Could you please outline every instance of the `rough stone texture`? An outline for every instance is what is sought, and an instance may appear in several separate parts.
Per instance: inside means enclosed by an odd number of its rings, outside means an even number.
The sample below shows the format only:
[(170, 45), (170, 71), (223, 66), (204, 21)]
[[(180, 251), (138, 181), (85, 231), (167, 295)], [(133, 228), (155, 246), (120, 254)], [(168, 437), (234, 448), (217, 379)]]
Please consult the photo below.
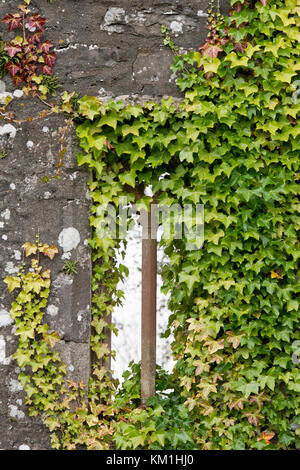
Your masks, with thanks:
[[(29, 418), (24, 402), (24, 393), (17, 379), (19, 370), (16, 363), (11, 357), (16, 348), (13, 322), (9, 315), (10, 304), (14, 297), (8, 294), (3, 279), (17, 270), (22, 258), (21, 247), (25, 241), (33, 241), (38, 232), (42, 241), (59, 246), (59, 254), (54, 262), (45, 260), (44, 265), (52, 270), (52, 290), (45, 318), (52, 328), (58, 331), (63, 341), (56, 345), (67, 364), (69, 375), (76, 380), (87, 380), (90, 367), (89, 341), (91, 261), (87, 240), (89, 236), (89, 206), (86, 183), (89, 175), (76, 165), (77, 140), (73, 132), (68, 135), (62, 180), (52, 179), (45, 185), (42, 181), (43, 176), (55, 174), (59, 148), (59, 127), (64, 125), (63, 117), (53, 117), (17, 125), (0, 121), (0, 153), (7, 150), (7, 156), (0, 160), (0, 449), (49, 449), (48, 433), (38, 418)], [(161, 24), (165, 24), (173, 34), (178, 45), (187, 50), (197, 48), (205, 39), (208, 0), (68, 0), (56, 0), (51, 4), (45, 0), (32, 0), (32, 6), (47, 19), (45, 38), (53, 40), (58, 56), (55, 71), (62, 85), (62, 90), (75, 91), (105, 99), (112, 97), (147, 96), (157, 98), (167, 95), (181, 97), (169, 68), (173, 55), (163, 45)], [(7, 76), (0, 84), (0, 98), (9, 92), (14, 97), (11, 107), (19, 118), (35, 115), (44, 107), (39, 101), (24, 97), (20, 91), (15, 92), (10, 80)], [(65, 259), (78, 260), (78, 274), (72, 278), (61, 272)], [(0, 18), (16, 10), (18, 2), (13, 0), (2, 0), (0, 4)], [(0, 37), (8, 38), (6, 25), (0, 24)], [(228, 1), (221, 1), (224, 12), (228, 9)]]
[[(10, 303), (14, 296), (8, 294), (3, 280), (6, 275), (15, 273), (21, 261), (21, 246), (26, 241), (34, 241), (38, 232), (42, 241), (58, 246), (59, 254), (53, 262), (45, 259), (43, 265), (50, 268), (52, 273), (52, 290), (45, 318), (52, 329), (58, 331), (62, 340), (59, 345), (62, 358), (67, 362), (69, 376), (76, 380), (87, 381), (89, 368), (90, 277), (91, 271), (90, 253), (86, 242), (89, 237), (89, 203), (86, 197), (86, 183), (88, 175), (83, 171), (78, 169), (76, 163), (76, 141), (73, 135), (69, 136), (63, 176), (60, 181), (53, 179), (47, 184), (42, 183), (42, 176), (55, 174), (58, 149), (57, 129), (61, 123), (59, 118), (53, 117), (43, 121), (38, 121), (23, 125), (18, 131), (6, 158), (1, 161), (0, 187), (1, 191), (0, 210), (0, 276), (1, 280), (0, 299), (0, 336), (3, 346), (0, 355), (0, 444), (1, 449), (17, 448), (24, 443), (33, 448), (47, 448), (49, 444), (48, 436), (38, 419), (27, 418), (27, 411), (23, 404), (24, 395), (21, 389), (16, 386), (14, 392), (8, 384), (16, 382), (18, 371), (15, 361), (10, 358), (16, 347), (16, 342), (13, 332), (14, 326), (8, 314)], [(76, 276), (70, 277), (62, 272), (65, 259), (78, 260)], [(60, 234), (68, 228), (69, 237), (62, 241)], [(49, 131), (43, 134), (42, 127), (47, 125)], [(78, 236), (72, 245), (74, 233)], [(33, 142), (33, 146), (25, 145), (29, 141)], [(64, 247), (59, 245), (59, 241), (64, 242)]]

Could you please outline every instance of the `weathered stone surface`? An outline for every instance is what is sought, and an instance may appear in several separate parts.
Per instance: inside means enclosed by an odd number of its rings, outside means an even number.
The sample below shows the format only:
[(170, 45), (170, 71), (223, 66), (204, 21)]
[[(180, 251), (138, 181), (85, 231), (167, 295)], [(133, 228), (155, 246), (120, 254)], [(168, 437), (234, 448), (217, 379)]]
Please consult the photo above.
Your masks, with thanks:
[[(57, 331), (62, 339), (59, 349), (67, 365), (68, 375), (73, 378), (87, 382), (90, 357), (89, 351), (90, 321), (90, 285), (91, 265), (89, 248), (87, 242), (89, 235), (89, 203), (86, 197), (88, 173), (77, 167), (76, 160), (77, 142), (73, 133), (68, 135), (66, 144), (67, 150), (63, 174), (60, 180), (52, 179), (46, 184), (41, 181), (44, 175), (55, 176), (59, 145), (58, 141), (59, 135), (58, 128), (64, 124), (63, 118), (53, 117), (46, 120), (22, 124), (17, 131), (14, 139), (9, 141), (10, 148), (1, 163), (0, 238), (0, 396), (0, 448), (18, 449), (20, 445), (28, 445), (32, 449), (41, 449), (49, 447), (49, 435), (40, 420), (29, 418), (27, 410), (24, 404), (25, 395), (17, 381), (18, 371), (16, 363), (11, 357), (15, 351), (17, 343), (14, 334), (14, 325), (9, 315), (10, 304), (14, 296), (8, 294), (3, 280), (7, 275), (16, 273), (22, 260), (22, 244), (26, 241), (34, 241), (38, 232), (41, 241), (56, 245), (59, 249), (59, 253), (55, 260), (44, 259), (42, 264), (52, 270), (52, 287), (48, 307), (45, 313), (45, 320), (53, 330)], [(77, 260), (77, 275), (71, 277), (62, 272), (65, 260)]]
[[(3, 280), (7, 275), (16, 273), (22, 258), (21, 246), (26, 241), (34, 241), (37, 232), (42, 241), (59, 246), (59, 254), (53, 262), (46, 260), (42, 263), (52, 271), (52, 289), (45, 317), (51, 328), (58, 331), (63, 340), (56, 345), (67, 365), (68, 372), (73, 379), (87, 381), (90, 365), (89, 344), (91, 260), (87, 241), (89, 237), (89, 205), (86, 182), (89, 176), (84, 169), (76, 167), (77, 141), (73, 130), (66, 136), (67, 151), (64, 161), (64, 170), (60, 181), (52, 177), (46, 185), (41, 179), (46, 175), (55, 176), (59, 150), (60, 128), (66, 124), (62, 116), (53, 116), (44, 119), (18, 124), (0, 121), (0, 153), (6, 152), (7, 156), (0, 160), (0, 449), (46, 449), (50, 446), (48, 433), (38, 418), (29, 418), (24, 402), (25, 395), (17, 380), (19, 370), (12, 356), (16, 348), (13, 323), (8, 314), (13, 295), (9, 295)], [(208, 0), (71, 0), (56, 0), (52, 3), (42, 0), (32, 0), (32, 6), (47, 19), (45, 37), (53, 41), (58, 57), (54, 70), (62, 85), (61, 91), (65, 90), (98, 96), (103, 100), (115, 97), (138, 100), (169, 95), (181, 98), (169, 67), (172, 61), (172, 53), (164, 47), (161, 25), (165, 24), (173, 34), (178, 45), (185, 49), (196, 49), (205, 39)], [(40, 101), (24, 96), (20, 90), (15, 90), (8, 76), (0, 84), (0, 102), (8, 95), (14, 98), (10, 106), (20, 119), (36, 115), (45, 107)], [(16, 10), (18, 2), (11, 0), (2, 0), (0, 7), (0, 18)], [(62, 272), (64, 261), (77, 260), (77, 275), (70, 277)], [(7, 26), (0, 23), (0, 36), (8, 39)], [(227, 11), (228, 1), (222, 1), (222, 10)]]
[(89, 355), (89, 343), (84, 343), (60, 341), (56, 344), (55, 348), (59, 353), (62, 360), (67, 365), (67, 369), (68, 377), (77, 383), (82, 382), (86, 384), (88, 383), (89, 376), (90, 372), (90, 363), (86, 360)]

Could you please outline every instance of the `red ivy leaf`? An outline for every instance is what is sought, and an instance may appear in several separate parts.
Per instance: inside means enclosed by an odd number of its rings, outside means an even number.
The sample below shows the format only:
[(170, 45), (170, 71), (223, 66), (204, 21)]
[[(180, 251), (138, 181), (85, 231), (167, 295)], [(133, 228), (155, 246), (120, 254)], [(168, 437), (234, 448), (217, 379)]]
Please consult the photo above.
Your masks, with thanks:
[(39, 31), (34, 33), (28, 38), (28, 41), (30, 44), (39, 43), (41, 40), (42, 33), (43, 32)]
[(48, 53), (43, 55), (45, 62), (45, 64), (50, 66), (51, 67), (53, 66), (57, 58), (57, 56), (55, 52)]
[(242, 53), (244, 53), (244, 52), (248, 45), (248, 43), (235, 43), (234, 47), (236, 47), (234, 48)]
[(24, 81), (23, 77), (19, 75), (15, 75), (13, 78), (14, 84), (17, 86)]
[(26, 54), (30, 53), (35, 47), (33, 44), (27, 44), (23, 46), (23, 52)]
[(41, 31), (43, 31), (43, 25), (45, 24), (46, 20), (46, 19), (42, 17), (37, 13), (36, 13), (32, 15), (27, 19), (29, 27), (32, 28), (36, 28), (40, 30)]
[(53, 47), (53, 43), (50, 41), (48, 40), (44, 42), (39, 46), (41, 50), (41, 51), (47, 54), (52, 47)]
[(269, 0), (260, 0), (263, 6), (266, 6), (268, 1)]
[(22, 51), (22, 48), (20, 46), (11, 44), (12, 43), (8, 43), (8, 45), (7, 43), (4, 49), (8, 52), (8, 53), (11, 58), (15, 56), (17, 53)]
[(28, 75), (32, 75), (36, 72), (37, 68), (37, 65), (33, 64), (30, 64), (25, 66), (25, 70)]
[(51, 75), (52, 73), (52, 67), (51, 67), (48, 65), (44, 65), (42, 68), (42, 72), (45, 74)]
[(7, 14), (2, 20), (3, 22), (7, 24), (10, 32), (14, 30), (13, 29), (17, 28), (21, 26), (21, 16), (19, 13), (16, 13), (12, 14)]
[(21, 67), (19, 65), (11, 63), (10, 61), (6, 66), (5, 68), (9, 71), (10, 74), (13, 78), (20, 70), (21, 72)]
[(235, 11), (239, 13), (239, 11), (240, 13), (242, 9), (242, 5), (240, 4), (238, 4), (233, 7)]

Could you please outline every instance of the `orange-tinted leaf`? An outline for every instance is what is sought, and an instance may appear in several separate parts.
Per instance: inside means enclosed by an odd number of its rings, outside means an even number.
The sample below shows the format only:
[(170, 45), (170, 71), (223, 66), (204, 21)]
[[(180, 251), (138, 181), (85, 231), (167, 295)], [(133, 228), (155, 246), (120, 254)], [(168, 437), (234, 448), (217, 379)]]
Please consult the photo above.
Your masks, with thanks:
[(202, 55), (207, 55), (214, 58), (218, 57), (218, 54), (223, 51), (223, 49), (217, 45), (208, 43), (203, 44), (205, 45), (199, 47), (200, 52), (201, 50)]
[(260, 440), (265, 440), (266, 444), (269, 445), (271, 440), (272, 440), (275, 435), (276, 434), (272, 432), (268, 433), (263, 432), (259, 438), (257, 438), (258, 442)]
[(43, 251), (43, 253), (44, 255), (49, 257), (52, 261), (54, 257), (58, 252), (58, 250), (56, 246), (52, 245), (50, 246)]

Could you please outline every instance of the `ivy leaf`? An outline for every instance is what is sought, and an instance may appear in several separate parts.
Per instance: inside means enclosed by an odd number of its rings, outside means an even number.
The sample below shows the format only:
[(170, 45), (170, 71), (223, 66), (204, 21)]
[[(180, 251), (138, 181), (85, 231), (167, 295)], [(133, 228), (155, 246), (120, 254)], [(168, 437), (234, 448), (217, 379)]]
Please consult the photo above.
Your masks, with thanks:
[(299, 307), (299, 305), (298, 301), (294, 300), (289, 300), (287, 304), (287, 312), (294, 311), (292, 310), (298, 311)]
[(205, 56), (206, 59), (210, 59), (203, 62), (203, 66), (205, 73), (216, 73), (218, 69), (221, 62), (220, 61), (217, 57), (215, 57)]
[(21, 372), (18, 377), (19, 382), (20, 382), (22, 387), (24, 388), (26, 384), (30, 382), (30, 375), (28, 375), (23, 372)]
[(84, 116), (88, 117), (88, 119), (93, 120), (95, 116), (100, 114), (101, 104), (97, 98), (95, 97), (90, 97), (86, 95), (78, 101), (79, 107), (79, 112)]
[(131, 170), (130, 172), (126, 173), (120, 175), (119, 178), (122, 184), (126, 184), (134, 188), (136, 184), (136, 174), (135, 170)]
[(231, 331), (227, 331), (226, 333), (228, 337), (227, 338), (227, 342), (231, 344), (235, 350), (239, 345), (241, 340), (241, 337), (244, 335), (236, 335)]
[[(271, 432), (263, 432), (259, 435), (261, 436), (257, 438), (258, 441), (263, 440), (264, 440), (267, 445), (269, 445), (271, 440), (272, 440), (275, 435), (275, 433)], [(261, 2), (267, 2), (267, 0), (261, 0)]]
[(22, 245), (23, 250), (24, 249), (25, 249), (25, 253), (26, 257), (31, 256), (29, 255), (35, 254), (37, 253), (38, 247), (34, 244), (29, 243), (31, 242), (27, 242)]
[(109, 354), (109, 350), (107, 345), (105, 344), (95, 344), (92, 346), (92, 350), (96, 353), (98, 359), (101, 359), (104, 355)]
[(17, 329), (15, 334), (20, 336), (21, 341), (24, 342), (28, 339), (34, 339), (35, 335), (34, 329), (32, 325), (30, 324), (26, 325), (24, 325), (20, 327)]
[(181, 150), (181, 152), (179, 154), (179, 158), (181, 162), (185, 160), (190, 163), (193, 162), (193, 151), (188, 148)]
[(57, 54), (54, 52), (49, 52), (43, 55), (43, 57), (46, 65), (47, 65), (52, 68), (55, 63), (57, 58)]
[(116, 130), (118, 121), (117, 122), (117, 117), (111, 113), (101, 117), (101, 118), (97, 123), (97, 127), (99, 127), (99, 128), (105, 125), (112, 127), (115, 131)]
[(256, 51), (260, 50), (260, 48), (261, 46), (257, 44), (253, 46), (253, 45), (249, 43), (247, 46), (247, 49), (246, 47), (245, 52), (248, 58), (251, 58)]
[(22, 49), (19, 45), (15, 45), (11, 43), (7, 43), (9, 44), (6, 44), (5, 48), (4, 48), (8, 53), (11, 58), (15, 56), (17, 53), (22, 51)]
[(237, 57), (239, 56), (234, 52), (232, 51), (231, 53), (227, 55), (225, 59), (226, 61), (230, 61), (231, 63), (230, 67), (232, 68), (235, 67), (243, 67), (248, 65), (248, 62), (249, 58), (245, 55), (241, 57)]
[(42, 32), (40, 31), (36, 31), (38, 32), (35, 32), (29, 37), (28, 42), (31, 44), (39, 43), (41, 42)]
[(208, 353), (210, 354), (214, 354), (216, 351), (224, 349), (224, 339), (221, 339), (216, 341), (212, 340), (209, 340), (204, 343), (204, 346), (208, 346)]
[(85, 419), (89, 427), (96, 426), (100, 423), (99, 422), (98, 417), (93, 415), (94, 414), (89, 414)]
[(60, 341), (60, 337), (58, 333), (59, 332), (53, 332), (50, 334), (45, 334), (43, 335), (44, 339), (52, 348), (54, 347), (56, 343)]
[(185, 283), (188, 287), (189, 291), (190, 290), (194, 287), (193, 286), (195, 283), (200, 281), (200, 276), (199, 272), (195, 272), (194, 274), (184, 273), (186, 272), (181, 272), (179, 275), (179, 280), (181, 283)]
[[(52, 434), (54, 430), (61, 427), (60, 419), (58, 418), (49, 417), (45, 419), (44, 420), (44, 421), (48, 428), (51, 433), (51, 438), (53, 438), (53, 434)], [(60, 448), (60, 443), (58, 443), (58, 448)]]
[(12, 14), (8, 14), (4, 17), (2, 21), (7, 24), (10, 32), (19, 27), (21, 27), (21, 16), (19, 13), (16, 13)]
[(96, 149), (101, 151), (101, 150), (105, 149), (106, 145), (106, 137), (103, 135), (98, 135), (94, 137), (90, 137), (88, 140), (91, 146), (94, 146)]
[(32, 354), (32, 351), (30, 350), (24, 350), (20, 348), (13, 354), (13, 356), (12, 357), (17, 360), (19, 367), (23, 369), (24, 365), (30, 362), (30, 358)]
[(285, 82), (290, 84), (291, 82), (292, 76), (293, 78), (296, 74), (297, 76), (297, 72), (288, 69), (280, 72), (281, 71), (276, 71), (274, 74), (275, 79), (281, 82)]
[[(135, 436), (130, 436), (130, 438), (129, 438), (132, 443), (133, 447), (133, 449), (135, 449), (139, 446), (142, 446), (144, 443), (144, 438), (142, 434), (138, 434)], [(152, 441), (156, 439), (151, 439)]]
[(17, 87), (20, 83), (24, 82), (24, 78), (23, 77), (19, 75), (15, 75), (13, 78), (14, 83)]
[(92, 161), (92, 154), (84, 154), (78, 153), (77, 156), (77, 161), (79, 166), (86, 164), (90, 164)]
[(21, 281), (19, 277), (17, 277), (7, 276), (4, 280), (5, 283), (7, 284), (9, 292), (11, 292), (16, 288), (20, 288), (21, 284)]
[(150, 206), (153, 199), (152, 197), (148, 196), (143, 196), (143, 197), (139, 199), (136, 203), (136, 206), (137, 210), (144, 210), (148, 212), (150, 211)]
[(260, 387), (263, 388), (267, 385), (271, 390), (274, 390), (275, 386), (275, 380), (273, 376), (269, 375), (265, 376), (261, 376), (259, 380)]
[(224, 50), (216, 44), (211, 44), (208, 42), (207, 42), (202, 46), (200, 46), (198, 50), (200, 50), (203, 56), (205, 54), (211, 57), (218, 57), (218, 54)]
[(44, 42), (39, 45), (40, 50), (45, 53), (47, 54), (52, 47), (53, 47), (53, 43), (49, 40), (48, 40)]
[(42, 73), (47, 75), (51, 75), (52, 73), (52, 67), (48, 65), (44, 65), (42, 68)]
[(254, 382), (247, 383), (238, 387), (237, 390), (242, 392), (245, 398), (247, 399), (252, 393), (254, 394), (258, 394), (259, 389), (259, 385), (258, 383), (253, 381)]
[(48, 269), (46, 269), (46, 270), (42, 272), (41, 277), (45, 278), (46, 279), (50, 279), (51, 275), (51, 271)]
[(25, 390), (28, 397), (28, 398), (32, 398), (30, 397), (38, 392), (38, 389), (31, 384), (29, 383), (30, 384), (26, 385)]
[(271, 274), (270, 275), (272, 279), (283, 279), (282, 275), (280, 271), (281, 270), (276, 270), (278, 271), (271, 271)]
[(42, 17), (37, 13), (35, 13), (27, 18), (27, 21), (30, 28), (36, 28), (40, 30), (41, 31), (43, 31), (43, 25), (45, 24), (46, 20), (46, 19)]
[(43, 252), (44, 255), (49, 257), (52, 261), (54, 258), (55, 254), (59, 253), (58, 252), (58, 250), (56, 246), (52, 245), (48, 247), (47, 246)]
[(178, 432), (175, 432), (174, 435), (173, 440), (174, 438), (174, 445), (175, 449), (178, 443), (179, 444), (181, 442), (185, 443), (184, 444), (188, 442), (192, 442), (192, 440), (188, 434), (187, 435), (186, 431), (182, 431)]
[(9, 72), (12, 77), (13, 77), (19, 72), (22, 70), (20, 65), (9, 62), (5, 67)]

